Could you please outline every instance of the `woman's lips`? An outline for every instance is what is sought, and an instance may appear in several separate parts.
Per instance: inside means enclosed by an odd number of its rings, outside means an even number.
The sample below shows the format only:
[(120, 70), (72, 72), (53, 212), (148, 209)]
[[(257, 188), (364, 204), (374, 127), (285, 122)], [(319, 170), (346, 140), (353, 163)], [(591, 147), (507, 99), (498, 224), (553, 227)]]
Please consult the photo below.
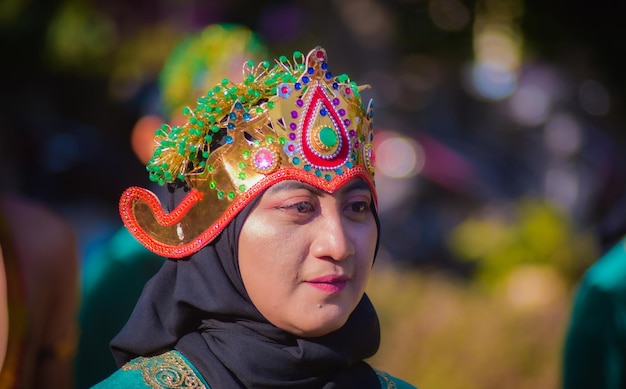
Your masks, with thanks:
[(312, 286), (317, 289), (330, 294), (335, 293), (342, 291), (345, 287), (349, 277), (343, 276), (330, 275), (332, 276), (325, 276), (313, 279), (306, 281), (306, 283)]

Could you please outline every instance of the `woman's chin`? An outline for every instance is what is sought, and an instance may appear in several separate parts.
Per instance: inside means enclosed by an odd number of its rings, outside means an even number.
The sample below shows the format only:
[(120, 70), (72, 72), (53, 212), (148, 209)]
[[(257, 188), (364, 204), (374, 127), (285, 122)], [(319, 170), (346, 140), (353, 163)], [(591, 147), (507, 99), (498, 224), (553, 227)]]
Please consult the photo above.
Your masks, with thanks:
[(307, 337), (320, 337), (335, 331), (342, 327), (347, 321), (349, 315), (343, 312), (335, 306), (330, 305), (316, 308), (321, 311), (308, 315), (308, 317), (297, 322), (293, 323), (286, 328), (279, 326), (291, 333), (298, 336)]

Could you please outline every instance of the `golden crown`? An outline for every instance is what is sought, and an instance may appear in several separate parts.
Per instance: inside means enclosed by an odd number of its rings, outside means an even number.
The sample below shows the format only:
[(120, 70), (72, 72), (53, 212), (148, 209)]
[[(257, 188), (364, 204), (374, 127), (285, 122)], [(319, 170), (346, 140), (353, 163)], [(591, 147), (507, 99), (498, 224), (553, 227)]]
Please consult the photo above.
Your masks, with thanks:
[(359, 87), (345, 75), (334, 76), (328, 71), (326, 51), (318, 46), (306, 56), (296, 51), (291, 61), (282, 55), (272, 67), (267, 60), (256, 65), (250, 61), (244, 65), (243, 83), (235, 84), (225, 79), (199, 99), (195, 109), (185, 108), (182, 113), (189, 119), (185, 125), (172, 127), (165, 124), (155, 132), (157, 146), (147, 167), (150, 179), (162, 185), (176, 181), (183, 182), (190, 190), (174, 210), (166, 214), (154, 193), (134, 186), (125, 191), (120, 200), (120, 214), (125, 225), (140, 242), (155, 253), (172, 258), (182, 258), (195, 252), (207, 244), (251, 201), (271, 185), (284, 180), (298, 180), (331, 192), (355, 177), (361, 177), (369, 183), (375, 199), (373, 139), (373, 101), (364, 107), (360, 94), (366, 86)]

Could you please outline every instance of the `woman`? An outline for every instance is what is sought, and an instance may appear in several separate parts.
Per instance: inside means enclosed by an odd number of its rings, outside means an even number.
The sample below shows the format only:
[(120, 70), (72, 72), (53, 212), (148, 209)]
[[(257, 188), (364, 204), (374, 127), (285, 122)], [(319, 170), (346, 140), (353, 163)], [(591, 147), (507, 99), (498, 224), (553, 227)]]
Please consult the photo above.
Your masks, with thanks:
[(360, 89), (344, 75), (335, 77), (328, 71), (325, 51), (318, 47), (305, 56), (296, 51), (291, 62), (282, 56), (272, 68), (267, 61), (256, 66), (245, 64), (243, 82), (237, 85), (225, 80), (202, 97), (194, 110), (183, 110), (189, 121), (181, 127), (163, 127), (157, 131), (157, 147), (148, 166), (151, 179), (172, 188), (172, 203), (167, 214), (161, 209), (156, 196), (141, 188), (129, 188), (120, 199), (120, 211), (125, 225), (138, 240), (155, 253), (171, 258), (146, 286), (127, 324), (110, 345), (120, 369), (96, 388), (274, 388), (414, 388), (410, 384), (373, 369), (364, 360), (377, 352), (380, 333), (376, 313), (364, 292), (378, 245), (378, 224), (374, 183), (372, 103), (366, 108), (361, 104)]

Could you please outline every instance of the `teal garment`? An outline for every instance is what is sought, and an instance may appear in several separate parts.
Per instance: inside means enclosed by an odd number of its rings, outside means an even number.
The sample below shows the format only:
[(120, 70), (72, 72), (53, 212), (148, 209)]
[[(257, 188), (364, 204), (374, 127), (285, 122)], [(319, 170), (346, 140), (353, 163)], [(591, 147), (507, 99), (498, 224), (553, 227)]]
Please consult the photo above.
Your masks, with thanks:
[(563, 389), (626, 389), (626, 238), (619, 242), (587, 270), (577, 290), (565, 340), (563, 362)]
[(147, 281), (160, 269), (166, 259), (149, 251), (134, 238), (125, 227), (121, 227), (107, 242), (92, 250), (90, 255), (85, 258), (82, 273), (82, 290), (79, 322), (81, 329), (75, 366), (75, 381), (77, 389), (88, 388), (112, 374), (117, 368), (109, 347), (110, 341), (126, 323)]
[[(189, 361), (177, 351), (170, 351), (157, 356), (148, 358), (141, 357), (134, 359), (115, 372), (108, 378), (93, 387), (93, 389), (146, 389), (179, 388), (210, 389), (208, 385)], [(383, 372), (377, 371), (378, 376), (381, 383), (381, 389), (418, 389), (410, 384)]]

